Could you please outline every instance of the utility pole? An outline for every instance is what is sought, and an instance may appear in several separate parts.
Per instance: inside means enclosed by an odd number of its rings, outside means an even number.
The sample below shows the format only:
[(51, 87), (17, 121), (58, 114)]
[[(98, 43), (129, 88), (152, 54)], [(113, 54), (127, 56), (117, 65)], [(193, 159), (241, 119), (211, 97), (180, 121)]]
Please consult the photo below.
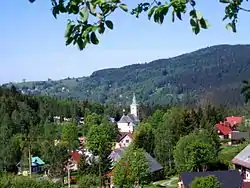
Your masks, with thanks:
[(68, 177), (68, 188), (70, 188), (71, 187), (70, 182), (70, 170), (69, 161), (67, 165)]
[(32, 159), (31, 154), (31, 150), (30, 139), (29, 141), (29, 146), (28, 153), (29, 157), (28, 155), (29, 159), (29, 174), (31, 178), (32, 169), (31, 167), (32, 165)]

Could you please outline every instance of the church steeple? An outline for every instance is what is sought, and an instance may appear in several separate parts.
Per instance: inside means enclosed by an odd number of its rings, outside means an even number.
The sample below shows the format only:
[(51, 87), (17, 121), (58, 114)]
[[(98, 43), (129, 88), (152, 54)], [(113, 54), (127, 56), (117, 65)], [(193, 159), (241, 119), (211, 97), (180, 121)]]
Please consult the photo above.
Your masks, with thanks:
[(138, 115), (138, 111), (137, 107), (138, 109), (138, 105), (136, 101), (135, 93), (133, 93), (132, 105), (131, 103), (130, 108), (130, 113), (134, 115), (134, 116), (139, 118)]
[(133, 97), (132, 104), (133, 104), (137, 105), (136, 100), (135, 93), (133, 91)]

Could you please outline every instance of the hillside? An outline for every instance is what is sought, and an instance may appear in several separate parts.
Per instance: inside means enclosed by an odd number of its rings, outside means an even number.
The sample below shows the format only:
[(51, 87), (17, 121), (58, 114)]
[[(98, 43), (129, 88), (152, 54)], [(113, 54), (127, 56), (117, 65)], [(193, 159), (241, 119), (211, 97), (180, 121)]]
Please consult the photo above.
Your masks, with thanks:
[(250, 72), (249, 68), (250, 60), (250, 45), (218, 45), (198, 50), (194, 52), (181, 55), (173, 58), (156, 60), (149, 63), (141, 64), (135, 64), (119, 68), (114, 68), (101, 70), (94, 72), (90, 77), (73, 78), (69, 78), (62, 80), (54, 81), (50, 80), (46, 81), (17, 83), (15, 85), (25, 93), (37, 95), (53, 95), (61, 97), (66, 97), (95, 100), (105, 103), (130, 103), (133, 90), (136, 94), (138, 99), (141, 103), (158, 104), (166, 104), (178, 102), (192, 103), (205, 102), (208, 100), (213, 103), (218, 103), (223, 104), (228, 103), (232, 105), (239, 105), (243, 104), (241, 94), (240, 96), (241, 81), (249, 78)]

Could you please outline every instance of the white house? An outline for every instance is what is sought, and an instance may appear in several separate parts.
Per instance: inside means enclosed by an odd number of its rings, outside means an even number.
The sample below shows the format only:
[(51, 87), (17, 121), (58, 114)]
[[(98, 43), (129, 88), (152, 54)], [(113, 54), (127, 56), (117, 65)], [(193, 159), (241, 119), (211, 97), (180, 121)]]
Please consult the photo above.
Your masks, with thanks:
[(120, 120), (117, 123), (119, 131), (120, 132), (129, 132), (133, 133), (135, 126), (138, 124), (139, 120), (139, 114), (138, 105), (136, 101), (135, 94), (133, 94), (133, 98), (132, 103), (130, 106), (130, 113), (126, 114), (124, 113)]
[(129, 145), (133, 140), (133, 134), (130, 132), (126, 133), (119, 133), (115, 147), (115, 149), (124, 148), (128, 147)]

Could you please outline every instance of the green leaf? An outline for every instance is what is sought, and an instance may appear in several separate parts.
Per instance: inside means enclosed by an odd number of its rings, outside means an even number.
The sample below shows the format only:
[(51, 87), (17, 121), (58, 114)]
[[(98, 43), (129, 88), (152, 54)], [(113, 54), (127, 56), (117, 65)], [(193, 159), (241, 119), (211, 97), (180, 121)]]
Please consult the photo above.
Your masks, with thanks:
[(169, 8), (169, 6), (167, 5), (163, 5), (161, 8), (161, 9), (160, 13), (164, 15), (165, 17), (167, 15)]
[(94, 15), (96, 14), (96, 5), (92, 3), (88, 2), (86, 4), (88, 8), (89, 9), (91, 14)]
[(84, 7), (80, 12), (80, 14), (82, 22), (86, 22), (88, 20), (89, 14), (88, 16), (88, 11), (86, 7)]
[(110, 29), (112, 30), (113, 29), (113, 25), (112, 21), (108, 20), (106, 21), (105, 22), (106, 26)]
[(175, 20), (175, 13), (176, 12), (172, 11), (172, 22), (176, 21)]
[(223, 21), (225, 21), (228, 17), (226, 14), (223, 18)]
[(179, 20), (182, 20), (181, 16), (181, 12), (176, 12), (176, 16), (177, 16)]
[(154, 22), (158, 23), (159, 19), (159, 9), (156, 9), (155, 13), (154, 14)]
[(191, 17), (190, 22), (190, 23), (192, 27), (196, 27), (197, 26), (197, 22), (193, 19)]
[(200, 11), (195, 11), (195, 13), (198, 20), (199, 18), (199, 21), (202, 17), (202, 15)]
[(66, 46), (70, 45), (74, 39), (73, 37), (68, 37), (70, 38), (67, 38), (66, 42)]
[(103, 34), (105, 30), (104, 23), (101, 23), (98, 28), (98, 30), (99, 34)]
[(197, 26), (192, 28), (193, 32), (197, 35), (200, 31), (200, 28), (198, 24), (197, 25)]
[(196, 15), (196, 14), (195, 10), (191, 10), (193, 11), (189, 11), (191, 12), (189, 13), (191, 17), (195, 17)]
[(220, 0), (221, 3), (227, 3), (227, 4), (231, 2), (230, 0)]
[(201, 28), (206, 29), (210, 26), (209, 25), (207, 21), (208, 20), (206, 20), (203, 18), (199, 20), (201, 27)]
[(237, 32), (236, 28), (236, 24), (234, 20), (232, 23), (232, 29), (235, 34)]
[(92, 32), (90, 38), (91, 42), (96, 45), (99, 44), (99, 41), (95, 33), (96, 32)]
[(73, 30), (75, 25), (71, 23), (73, 22), (71, 21), (69, 21), (67, 25), (65, 33), (65, 37), (69, 37), (71, 34)]
[(83, 41), (82, 38), (79, 37), (77, 40), (77, 44), (80, 50), (83, 50), (84, 49), (86, 45)]
[(226, 26), (227, 31), (228, 30), (231, 30), (232, 28), (232, 23), (228, 23)]
[(157, 7), (158, 6), (153, 6), (155, 7), (152, 7), (148, 13), (148, 19), (150, 20)]
[(123, 10), (123, 11), (128, 12), (128, 8), (126, 4), (123, 3), (118, 6)]

